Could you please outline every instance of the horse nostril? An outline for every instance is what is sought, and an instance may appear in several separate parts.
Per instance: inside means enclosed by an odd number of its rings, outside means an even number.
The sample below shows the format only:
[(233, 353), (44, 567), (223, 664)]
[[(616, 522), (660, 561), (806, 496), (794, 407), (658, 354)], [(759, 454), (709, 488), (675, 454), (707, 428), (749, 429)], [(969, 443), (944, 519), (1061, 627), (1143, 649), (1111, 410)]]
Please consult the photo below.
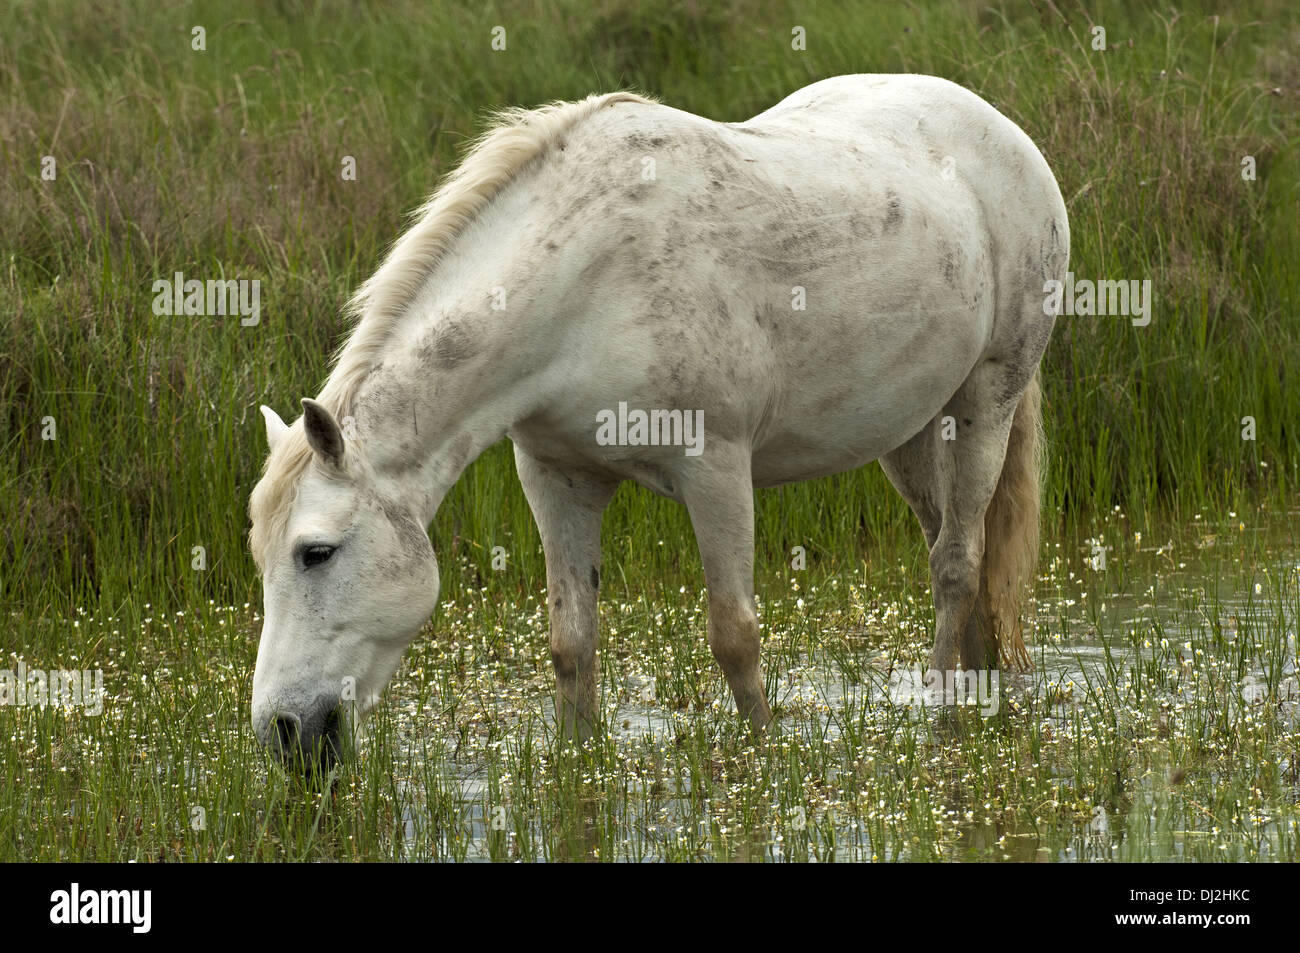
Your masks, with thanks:
[(321, 734), (316, 751), (322, 769), (326, 770), (338, 763), (341, 757), (342, 747), (343, 725), (339, 707), (335, 706), (330, 709), (325, 716), (321, 730)]
[(295, 715), (278, 715), (272, 719), (267, 742), (282, 756), (287, 756), (300, 749), (300, 721)]
[(341, 733), (341, 721), (339, 707), (335, 707), (330, 710), (326, 716), (322, 731), (323, 736), (332, 743), (337, 745), (338, 739)]
[(301, 714), (287, 711), (275, 715), (268, 722), (262, 736), (264, 745), (284, 765), (302, 769), (308, 774), (323, 776), (341, 760), (345, 737), (344, 718), (337, 698), (323, 695), (315, 704), (307, 707)]

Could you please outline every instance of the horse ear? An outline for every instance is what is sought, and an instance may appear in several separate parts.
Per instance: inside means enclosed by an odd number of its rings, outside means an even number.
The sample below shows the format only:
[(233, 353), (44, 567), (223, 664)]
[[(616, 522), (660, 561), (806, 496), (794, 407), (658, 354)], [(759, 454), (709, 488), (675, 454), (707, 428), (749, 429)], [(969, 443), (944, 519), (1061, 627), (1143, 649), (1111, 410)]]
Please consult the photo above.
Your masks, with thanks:
[(323, 405), (309, 398), (303, 398), (301, 402), (303, 409), (304, 430), (309, 446), (325, 461), (336, 466), (341, 464), (344, 450), (344, 438), (339, 426), (334, 417)]
[(276, 412), (266, 405), (261, 405), (260, 409), (265, 421), (269, 451), (274, 451), (279, 442), (287, 431), (288, 427)]

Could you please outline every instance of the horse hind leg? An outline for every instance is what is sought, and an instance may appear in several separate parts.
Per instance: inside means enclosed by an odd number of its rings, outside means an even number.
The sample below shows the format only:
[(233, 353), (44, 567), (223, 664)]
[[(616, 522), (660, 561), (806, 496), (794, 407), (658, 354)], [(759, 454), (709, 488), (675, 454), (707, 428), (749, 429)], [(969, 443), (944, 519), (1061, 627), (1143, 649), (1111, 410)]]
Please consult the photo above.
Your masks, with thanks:
[(988, 360), (977, 367), (936, 419), (906, 444), (882, 458), (882, 468), (921, 521), (929, 548), (936, 626), (930, 666), (936, 672), (955, 672), (959, 655), (963, 670), (997, 668), (1001, 658), (1024, 667), (1028, 660), (1018, 630), (1019, 590), (1037, 547), (1037, 471), (1038, 381), (1016, 382), (1007, 366)]
[[(912, 510), (921, 526), (931, 559), (931, 578), (935, 577), (935, 549), (943, 528), (943, 513), (948, 481), (940, 480), (940, 462), (944, 453), (941, 435), (944, 429), (943, 416), (937, 417), (905, 444), (879, 459), (882, 469), (892, 484)], [(969, 612), (960, 641), (960, 653), (964, 664), (971, 658), (983, 655), (974, 648), (982, 641), (980, 603), (978, 597), (969, 610), (962, 606), (957, 610)], [(949, 672), (953, 667), (947, 659), (953, 654), (947, 646), (952, 625), (937, 625), (932, 669)], [(933, 585), (937, 620), (953, 614), (950, 592), (942, 593)], [(950, 531), (944, 542), (950, 544), (953, 535)], [(941, 667), (937, 660), (941, 654), (945, 660)]]
[(905, 444), (885, 455), (879, 461), (882, 469), (892, 484), (912, 510), (921, 525), (928, 549), (932, 549), (940, 532), (942, 515), (940, 501), (937, 495), (938, 487), (934, 478), (937, 432), (940, 421), (936, 418)]

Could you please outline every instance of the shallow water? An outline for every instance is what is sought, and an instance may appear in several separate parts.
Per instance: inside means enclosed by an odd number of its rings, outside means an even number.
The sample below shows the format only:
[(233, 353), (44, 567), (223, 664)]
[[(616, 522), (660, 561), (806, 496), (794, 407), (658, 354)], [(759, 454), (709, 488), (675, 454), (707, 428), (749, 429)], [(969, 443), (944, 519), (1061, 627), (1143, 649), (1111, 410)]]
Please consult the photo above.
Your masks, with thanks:
[[(1300, 700), (1296, 664), (1297, 595), (1300, 567), (1289, 518), (1277, 521), (1271, 539), (1234, 517), (1218, 527), (1183, 531), (1180, 543), (1144, 544), (1139, 534), (1115, 543), (1105, 566), (1094, 560), (1103, 540), (1080, 539), (1046, 565), (1037, 590), (1032, 672), (1002, 677), (996, 702), (1047, 739), (1089, 735), (1098, 719), (1110, 723), (1098, 746), (1128, 738), (1154, 752), (1173, 734), (1226, 718), (1226, 734), (1264, 719), (1294, 733)], [(577, 835), (558, 851), (555, 824), (507, 817), (494, 800), (488, 778), (511, 759), (472, 755), (444, 762), (439, 786), (456, 803), (458, 855), (467, 861), (550, 855), (591, 860), (612, 849), (615, 859), (652, 860), (689, 855), (716, 859), (840, 861), (913, 858), (913, 847), (867, 831), (873, 821), (860, 805), (841, 810), (847, 792), (831, 757), (819, 781), (829, 792), (817, 806), (771, 807), (770, 820), (736, 824), (726, 809), (701, 800), (689, 773), (663, 772), (648, 778), (625, 772), (615, 786), (619, 803), (584, 804)], [(1189, 815), (1178, 788), (1193, 769), (1197, 783), (1215, 785), (1216, 765), (1209, 763), (1186, 769), (1172, 765), (1118, 779), (1115, 803), (1073, 804), (1073, 816), (1063, 819), (1055, 801), (1038, 821), (987, 818), (996, 805), (947, 801), (944, 813), (958, 818), (940, 846), (928, 845), (915, 857), (1076, 862), (1124, 859), (1193, 859), (1197, 839), (1223, 837), (1217, 817)], [(779, 712), (776, 736), (801, 749), (831, 750), (868, 725), (944, 740), (941, 714), (923, 705), (898, 704), (890, 689), (906, 662), (875, 623), (881, 617), (917, 621), (925, 609), (897, 605), (850, 623), (852, 652), (819, 650), (820, 636), (808, 636), (801, 651), (769, 653), (775, 629), (825, 626), (825, 639), (843, 619), (826, 619), (811, 591), (794, 612), (783, 598), (770, 597), (763, 607), (769, 690)], [(642, 752), (658, 752), (661, 770), (672, 748), (724, 715), (730, 696), (714, 697), (707, 710), (663, 702), (647, 669), (630, 657), (619, 664), (619, 682), (604, 681), (608, 737), (617, 764), (635, 763)], [(481, 700), (501, 750), (519, 730), (541, 736), (552, 715), (548, 672), (519, 685), (509, 681)], [(1274, 767), (1284, 783), (1271, 802), (1250, 816), (1254, 860), (1293, 856), (1296, 794), (1293, 752), (1280, 751)], [(429, 849), (427, 820), (415, 804), (404, 809), (404, 837), (413, 858)], [(1085, 787), (1067, 768), (1045, 770), (1065, 791)], [(445, 725), (419, 727), (415, 709), (398, 721), (407, 732), (442, 731)], [(684, 612), (688, 627), (700, 625), (701, 594)], [(911, 652), (913, 664), (928, 650), (928, 637)], [(662, 624), (671, 611), (658, 609), (653, 622)], [(534, 610), (527, 622), (545, 625)]]

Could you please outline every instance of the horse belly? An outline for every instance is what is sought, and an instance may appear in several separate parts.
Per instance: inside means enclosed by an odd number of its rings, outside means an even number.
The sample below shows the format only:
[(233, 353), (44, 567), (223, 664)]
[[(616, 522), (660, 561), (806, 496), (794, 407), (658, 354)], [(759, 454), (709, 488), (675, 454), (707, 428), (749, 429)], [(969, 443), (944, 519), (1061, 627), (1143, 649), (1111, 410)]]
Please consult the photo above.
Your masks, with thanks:
[[(835, 238), (834, 266), (810, 272), (804, 311), (774, 307), (765, 315), (776, 373), (769, 384), (769, 410), (756, 437), (753, 465), (755, 482), (761, 486), (807, 479), (859, 467), (902, 445), (939, 413), (985, 352), (994, 323), (993, 262), (986, 238), (978, 228), (962, 228), (960, 206), (939, 207), (917, 196), (900, 195), (895, 229), (864, 240), (846, 231)], [(881, 215), (879, 209), (866, 209), (861, 216)]]
[(787, 355), (773, 405), (755, 444), (752, 475), (757, 486), (770, 486), (843, 472), (871, 462), (906, 442), (940, 412), (968, 375), (981, 352), (986, 322), (981, 315), (955, 311), (944, 314), (903, 316), (887, 321), (860, 315), (837, 323), (858, 332), (833, 335), (833, 354), (808, 345)]

